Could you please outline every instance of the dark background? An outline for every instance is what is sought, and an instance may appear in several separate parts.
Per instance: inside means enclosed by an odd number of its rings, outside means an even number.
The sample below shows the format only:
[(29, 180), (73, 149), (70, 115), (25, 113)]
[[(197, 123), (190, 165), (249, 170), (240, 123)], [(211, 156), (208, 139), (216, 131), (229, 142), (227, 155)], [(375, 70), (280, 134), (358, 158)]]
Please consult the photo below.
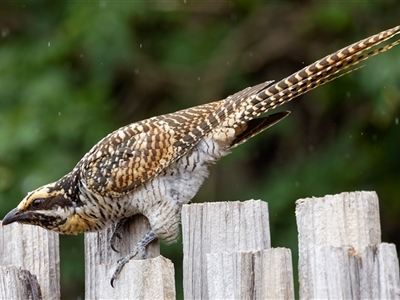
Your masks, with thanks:
[[(279, 80), (327, 54), (358, 40), (399, 24), (400, 1), (331, 2), (196, 1), (99, 1), (7, 2), (1, 1), (0, 10), (0, 218), (17, 205), (27, 192), (43, 184), (56, 180), (71, 170), (80, 158), (101, 138), (118, 127), (145, 118), (220, 99), (244, 88), (271, 79)], [(379, 194), (383, 241), (400, 244), (400, 171), (400, 46), (366, 62), (366, 67), (307, 94), (279, 109), (293, 111), (289, 118), (238, 148), (212, 168), (210, 176), (195, 198), (195, 202), (262, 199), (269, 203), (273, 247), (290, 247), (297, 265), (297, 235), (294, 212), (296, 199), (357, 190), (374, 190)], [(61, 236), (61, 274), (63, 299), (84, 298), (83, 235), (69, 237)], [(182, 246), (179, 242), (170, 246), (163, 246), (162, 254), (175, 262), (178, 298), (182, 298), (181, 276)]]

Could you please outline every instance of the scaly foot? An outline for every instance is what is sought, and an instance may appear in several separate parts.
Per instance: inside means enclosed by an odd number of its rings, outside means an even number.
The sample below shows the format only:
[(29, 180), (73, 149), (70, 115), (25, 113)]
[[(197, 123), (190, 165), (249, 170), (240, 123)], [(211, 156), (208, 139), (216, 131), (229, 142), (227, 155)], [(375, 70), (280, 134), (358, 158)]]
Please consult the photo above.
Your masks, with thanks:
[(146, 249), (147, 245), (151, 243), (156, 237), (155, 233), (151, 230), (149, 230), (146, 234), (137, 244), (128, 255), (125, 256), (118, 260), (117, 266), (111, 279), (110, 283), (113, 288), (114, 286), (114, 282), (117, 278), (122, 269), (126, 263), (138, 254), (140, 255), (141, 259), (145, 259), (147, 258)]

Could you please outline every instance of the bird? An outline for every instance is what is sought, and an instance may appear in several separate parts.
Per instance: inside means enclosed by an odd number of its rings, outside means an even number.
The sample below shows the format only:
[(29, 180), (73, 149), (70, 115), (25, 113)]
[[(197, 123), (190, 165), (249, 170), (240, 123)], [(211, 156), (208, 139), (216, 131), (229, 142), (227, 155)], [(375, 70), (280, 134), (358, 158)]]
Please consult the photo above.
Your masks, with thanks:
[(113, 224), (115, 229), (110, 241), (111, 247), (115, 250), (115, 242), (124, 223), (129, 217), (139, 214), (144, 215), (149, 221), (150, 229), (139, 241), (129, 254), (119, 260), (111, 279), (112, 286), (126, 263), (136, 255), (145, 260), (147, 245), (155, 239), (161, 239), (168, 243), (175, 242), (179, 234), (179, 228), (181, 208), (193, 198), (208, 175), (208, 168), (236, 147), (249, 139), (281, 121), (289, 115), (290, 111), (283, 111), (265, 115), (269, 111), (315, 88), (360, 68), (359, 63), (373, 56), (386, 51), (400, 43), (400, 39), (388, 41), (400, 32), (400, 25), (347, 46), (309, 65), (276, 83), (269, 81), (244, 89), (224, 99), (166, 114), (153, 117), (124, 126), (107, 135), (91, 148), (68, 174), (56, 181), (42, 186), (27, 194), (17, 207), (10, 211), (3, 219), (2, 226), (15, 222), (35, 225), (63, 234), (73, 234), (99, 231)]

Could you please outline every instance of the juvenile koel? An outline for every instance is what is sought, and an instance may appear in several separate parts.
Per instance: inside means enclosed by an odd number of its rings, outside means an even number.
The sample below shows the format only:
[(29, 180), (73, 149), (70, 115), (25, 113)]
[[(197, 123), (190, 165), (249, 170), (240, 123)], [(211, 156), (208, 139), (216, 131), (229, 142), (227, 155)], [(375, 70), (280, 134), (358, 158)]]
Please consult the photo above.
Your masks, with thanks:
[(113, 249), (118, 232), (126, 219), (137, 214), (143, 214), (149, 221), (151, 229), (139, 242), (129, 255), (121, 259), (110, 283), (116, 279), (124, 264), (137, 254), (146, 259), (146, 246), (156, 237), (172, 243), (178, 237), (181, 206), (192, 199), (208, 174), (208, 166), (228, 154), (230, 150), (285, 118), (290, 112), (284, 111), (265, 116), (261, 115), (321, 85), (357, 69), (355, 65), (370, 57), (388, 50), (399, 43), (400, 39), (380, 45), (400, 32), (400, 25), (353, 44), (321, 59), (275, 84), (271, 80), (246, 89), (222, 100), (151, 118), (122, 127), (102, 139), (80, 160), (72, 171), (57, 181), (41, 187), (29, 193), (16, 208), (9, 212), (1, 223), (5, 225), (15, 222), (36, 225), (64, 234), (75, 234), (83, 232), (98, 231), (112, 224), (118, 223), (110, 242)]

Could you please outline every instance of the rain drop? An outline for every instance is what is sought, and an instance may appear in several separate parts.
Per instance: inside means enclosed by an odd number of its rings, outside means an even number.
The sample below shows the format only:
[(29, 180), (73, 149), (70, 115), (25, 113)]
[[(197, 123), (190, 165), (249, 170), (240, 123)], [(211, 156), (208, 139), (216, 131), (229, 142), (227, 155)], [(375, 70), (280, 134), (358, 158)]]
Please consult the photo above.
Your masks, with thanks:
[(9, 35), (9, 28), (7, 27), (3, 27), (1, 31), (1, 34), (3, 38)]

